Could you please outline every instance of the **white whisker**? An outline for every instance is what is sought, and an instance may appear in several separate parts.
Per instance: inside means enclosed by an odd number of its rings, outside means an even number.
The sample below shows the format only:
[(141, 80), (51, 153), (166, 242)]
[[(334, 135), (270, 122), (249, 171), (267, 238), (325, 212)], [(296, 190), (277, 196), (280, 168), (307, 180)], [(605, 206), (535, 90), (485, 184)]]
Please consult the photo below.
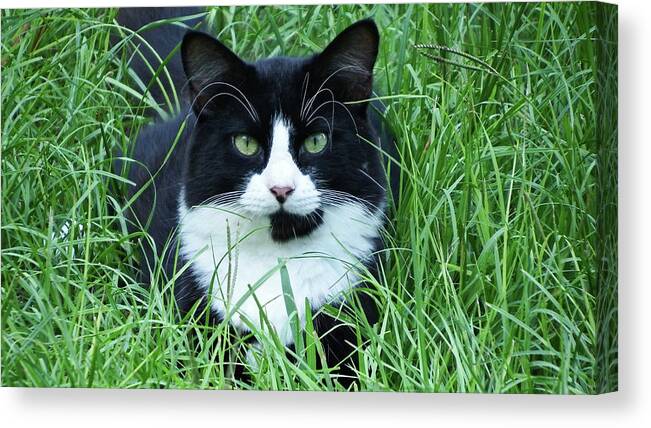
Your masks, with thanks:
[(381, 189), (386, 192), (386, 188), (379, 183), (376, 179), (371, 176), (365, 171), (363, 169), (359, 168), (358, 170), (372, 181)]
[[(354, 126), (356, 135), (358, 139), (359, 140), (360, 140), (359, 135), (359, 131), (355, 120), (354, 117), (350, 111), (347, 106), (339, 101), (334, 100), (332, 101), (328, 101), (322, 104), (319, 108), (324, 105), (329, 104), (327, 103), (332, 103), (340, 106), (343, 107), (349, 116)], [(315, 110), (315, 112), (317, 111), (319, 110)], [(313, 112), (312, 115), (314, 114)]]
[(309, 72), (307, 72), (303, 80), (302, 91), (303, 94), (300, 108), (300, 112), (299, 116), (302, 120), (304, 112), (305, 100), (307, 95), (307, 91), (309, 84)]
[(324, 121), (325, 121), (329, 131), (329, 136), (332, 137), (333, 128), (332, 127), (329, 121), (324, 117), (320, 115), (313, 118), (308, 122), (307, 122), (305, 126), (308, 127), (315, 121), (319, 119), (321, 119)]
[[(238, 100), (243, 106), (247, 111), (254, 121), (259, 122), (259, 117), (257, 112), (250, 101), (246, 96), (240, 89), (233, 85), (229, 83), (221, 81), (212, 82), (201, 89), (197, 94), (192, 101), (191, 105), (194, 105), (198, 97), (207, 89), (213, 86), (218, 85), (224, 85), (233, 89), (244, 99), (244, 101), (234, 94), (223, 92), (218, 95), (227, 94)], [(201, 114), (205, 108), (208, 103), (214, 99), (217, 95), (216, 95), (210, 98), (204, 105), (200, 113)]]
[(201, 116), (209, 103), (214, 99), (220, 96), (224, 95), (229, 96), (233, 98), (242, 104), (242, 105), (246, 110), (254, 121), (258, 121), (257, 120), (253, 114), (246, 106), (242, 100), (235, 95), (231, 93), (227, 92), (222, 92), (215, 95), (208, 99), (208, 100), (204, 105), (201, 110), (197, 115), (197, 119)]
[(348, 65), (350, 66), (345, 66), (338, 69), (331, 73), (321, 84), (314, 95), (309, 99), (307, 107), (306, 105), (306, 110), (310, 108), (315, 99), (320, 93), (325, 84), (336, 74), (346, 69), (353, 68), (360, 68), (353, 65)]

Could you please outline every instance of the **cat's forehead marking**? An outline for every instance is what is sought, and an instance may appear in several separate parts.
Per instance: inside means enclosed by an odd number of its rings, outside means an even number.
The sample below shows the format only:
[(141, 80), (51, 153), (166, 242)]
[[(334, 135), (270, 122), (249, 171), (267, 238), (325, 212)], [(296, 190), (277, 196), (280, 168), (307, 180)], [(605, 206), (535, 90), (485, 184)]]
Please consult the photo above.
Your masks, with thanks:
[(290, 187), (294, 189), (300, 181), (302, 175), (294, 160), (290, 151), (290, 140), (291, 128), (290, 121), (281, 114), (275, 116), (272, 122), (271, 148), (269, 158), (267, 165), (261, 174), (268, 188), (277, 187)]
[(289, 155), (291, 125), (289, 120), (281, 114), (277, 114), (272, 121), (272, 130), (271, 147), (270, 158), (284, 157), (285, 155)]

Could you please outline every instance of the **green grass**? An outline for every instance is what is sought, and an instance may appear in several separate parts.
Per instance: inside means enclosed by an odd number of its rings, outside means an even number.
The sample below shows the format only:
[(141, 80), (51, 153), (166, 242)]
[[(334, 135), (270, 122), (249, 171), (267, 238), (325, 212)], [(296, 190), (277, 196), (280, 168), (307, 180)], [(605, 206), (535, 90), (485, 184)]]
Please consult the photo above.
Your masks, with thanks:
[[(383, 280), (372, 288), (383, 309), (378, 325), (359, 324), (362, 332), (360, 390), (584, 394), (617, 388), (616, 265), (616, 100), (598, 97), (616, 94), (615, 10), (591, 4), (528, 4), (273, 7), (227, 7), (211, 10), (209, 20), (225, 43), (247, 59), (280, 54), (300, 55), (319, 49), (340, 30), (361, 17), (372, 16), (381, 28), (382, 44), (376, 69), (376, 80), (389, 105), (387, 118), (395, 129), (402, 158), (402, 196), (395, 217)], [(112, 153), (128, 144), (126, 129), (141, 121), (138, 97), (126, 89), (130, 84), (122, 53), (111, 50), (114, 10), (15, 10), (2, 12), (2, 386), (24, 386), (342, 390), (336, 379), (316, 367), (322, 351), (310, 331), (297, 351), (298, 365), (291, 362), (273, 335), (264, 337), (259, 371), (250, 384), (235, 383), (227, 358), (237, 357), (238, 341), (226, 328), (180, 320), (169, 297), (170, 283), (146, 289), (136, 285), (134, 278), (139, 235), (128, 235), (122, 209), (126, 203), (109, 191), (120, 179), (111, 173)], [(497, 73), (441, 63), (420, 54), (413, 44), (433, 43), (469, 53), (487, 62)], [(430, 51), (451, 61), (477, 66), (475, 61), (446, 52)]]

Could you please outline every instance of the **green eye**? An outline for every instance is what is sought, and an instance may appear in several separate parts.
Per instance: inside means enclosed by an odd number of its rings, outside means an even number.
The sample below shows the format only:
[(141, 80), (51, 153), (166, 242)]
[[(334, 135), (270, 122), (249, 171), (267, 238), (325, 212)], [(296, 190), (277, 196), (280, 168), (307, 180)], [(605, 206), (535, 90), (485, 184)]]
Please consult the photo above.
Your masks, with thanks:
[(233, 137), (233, 141), (236, 148), (239, 152), (246, 156), (252, 156), (256, 155), (259, 151), (260, 147), (257, 141), (253, 138), (247, 135), (241, 134)]
[(316, 154), (322, 152), (326, 146), (328, 141), (326, 135), (323, 133), (317, 133), (311, 135), (304, 140), (303, 146), (308, 153)]

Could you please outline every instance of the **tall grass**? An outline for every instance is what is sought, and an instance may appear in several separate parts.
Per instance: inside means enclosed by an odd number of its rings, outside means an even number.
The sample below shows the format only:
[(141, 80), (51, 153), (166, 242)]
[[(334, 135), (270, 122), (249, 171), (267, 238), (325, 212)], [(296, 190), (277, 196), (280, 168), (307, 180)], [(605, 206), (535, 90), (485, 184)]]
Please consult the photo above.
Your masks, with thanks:
[[(376, 69), (377, 84), (388, 107), (387, 118), (396, 133), (403, 168), (400, 202), (395, 209), (383, 277), (371, 287), (382, 308), (380, 321), (371, 327), (353, 314), (349, 321), (360, 325), (360, 390), (582, 394), (614, 390), (617, 382), (616, 271), (616, 199), (613, 105), (598, 97), (616, 92), (616, 65), (606, 74), (600, 71), (613, 62), (614, 8), (590, 4), (522, 3), (283, 7), (223, 7), (209, 10), (208, 21), (221, 40), (247, 59), (283, 54), (301, 55), (322, 48), (335, 34), (357, 19), (371, 15), (381, 28), (382, 44)], [(129, 145), (127, 128), (142, 122), (140, 100), (128, 74), (123, 51), (111, 48), (110, 35), (115, 32), (113, 10), (4, 10), (2, 18), (2, 384), (8, 386), (342, 390), (340, 383), (316, 364), (323, 352), (311, 330), (293, 355), (287, 355), (274, 335), (260, 335), (261, 348), (254, 353), (258, 367), (249, 383), (234, 381), (231, 360), (249, 364), (239, 349), (248, 346), (222, 326), (209, 326), (179, 317), (169, 297), (171, 282), (148, 288), (136, 284), (137, 244), (145, 233), (128, 235), (123, 210), (125, 202), (110, 190), (125, 180), (113, 174), (111, 164), (117, 148)], [(470, 54), (490, 65), (476, 71), (477, 62), (444, 50), (427, 51), (457, 65), (423, 56), (415, 44), (437, 44)]]

